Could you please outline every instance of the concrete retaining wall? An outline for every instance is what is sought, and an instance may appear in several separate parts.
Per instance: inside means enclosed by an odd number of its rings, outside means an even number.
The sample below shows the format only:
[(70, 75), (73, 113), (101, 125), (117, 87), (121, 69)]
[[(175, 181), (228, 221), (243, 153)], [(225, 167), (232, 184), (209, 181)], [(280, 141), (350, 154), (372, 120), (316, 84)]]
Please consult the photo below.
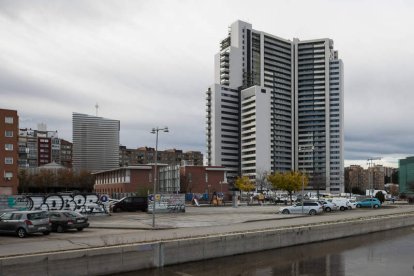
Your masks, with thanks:
[(0, 275), (104, 275), (188, 262), (254, 252), (340, 238), (405, 227), (414, 225), (414, 214), (409, 215), (395, 215), (391, 217), (387, 217), (313, 225), (280, 229), (273, 229), (242, 233), (237, 233), (205, 237), (174, 240), (142, 244), (126, 245), (84, 250), (76, 250), (64, 252), (5, 258), (0, 258)]

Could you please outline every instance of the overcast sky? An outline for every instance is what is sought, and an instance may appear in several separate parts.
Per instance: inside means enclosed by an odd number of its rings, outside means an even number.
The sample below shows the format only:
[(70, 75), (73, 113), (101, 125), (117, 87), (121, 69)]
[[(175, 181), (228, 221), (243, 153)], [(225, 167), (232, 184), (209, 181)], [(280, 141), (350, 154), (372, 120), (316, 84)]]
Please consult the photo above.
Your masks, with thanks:
[(98, 116), (121, 121), (120, 141), (129, 148), (144, 146), (155, 147), (155, 136), (149, 132), (154, 127), (169, 127), (170, 133), (160, 133), (159, 150), (172, 148), (205, 152), (205, 90), (213, 83), (214, 69), (214, 56), (219, 50), (219, 42), (226, 36), (228, 25), (239, 19), (251, 23), (254, 29), (289, 39), (298, 38), (302, 40), (328, 37), (334, 40), (334, 45), (345, 65), (345, 165), (356, 164), (366, 165), (368, 157), (383, 157), (377, 164), (398, 166), (398, 159), (414, 155), (414, 15), (414, 1), (365, 1), (361, 0), (325, 1), (241, 1), (225, 1), (221, 0), (197, 1), (152, 0), (142, 1), (33, 0), (11, 1), (0, 0), (0, 108), (17, 110), (20, 117), (20, 127), (37, 128), (37, 123), (46, 123), (49, 130), (58, 130), (59, 137), (72, 141), (72, 112), (96, 115), (95, 103), (99, 103)]

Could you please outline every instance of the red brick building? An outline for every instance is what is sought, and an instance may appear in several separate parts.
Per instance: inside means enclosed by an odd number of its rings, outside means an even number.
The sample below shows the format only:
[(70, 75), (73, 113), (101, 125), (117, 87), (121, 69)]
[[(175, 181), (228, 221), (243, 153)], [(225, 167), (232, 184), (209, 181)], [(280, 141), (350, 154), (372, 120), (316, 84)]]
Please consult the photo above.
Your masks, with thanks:
[(18, 161), (19, 157), (18, 150), (19, 150), (18, 143), (19, 126), (18, 125), (18, 116), (17, 111), (13, 110), (0, 109), (0, 173), (2, 174), (0, 178), (0, 195), (8, 195), (17, 194), (18, 183)]
[(221, 192), (227, 195), (229, 190), (227, 181), (226, 176), (226, 168), (217, 166), (183, 166), (180, 168), (181, 192), (184, 193), (197, 193), (204, 194), (206, 193), (210, 195), (215, 192), (217, 193)]
[[(224, 167), (202, 166), (182, 166), (177, 168), (176, 181), (171, 178), (172, 173), (164, 174), (158, 174), (162, 177), (166, 177), (170, 181), (164, 181), (158, 177), (158, 183), (157, 192), (164, 192), (167, 190), (179, 191), (181, 193), (213, 194), (214, 192), (228, 194), (228, 185), (226, 179), (226, 170)], [(98, 172), (94, 173), (95, 177), (95, 183), (94, 188), (95, 192), (102, 194), (107, 194), (111, 196), (121, 193), (128, 193), (147, 192), (151, 194), (153, 192), (154, 178), (154, 164), (122, 167), (116, 169)], [(162, 186), (172, 182), (178, 183), (176, 188), (169, 188)], [(160, 168), (167, 168), (167, 164), (158, 164), (158, 172)]]
[(94, 173), (95, 177), (95, 183), (94, 188), (95, 192), (102, 194), (106, 194), (111, 195), (118, 193), (135, 193), (139, 191), (139, 190), (148, 189), (149, 192), (153, 190), (153, 165), (141, 165), (139, 166), (133, 166), (123, 167), (111, 170), (103, 171), (98, 172)]

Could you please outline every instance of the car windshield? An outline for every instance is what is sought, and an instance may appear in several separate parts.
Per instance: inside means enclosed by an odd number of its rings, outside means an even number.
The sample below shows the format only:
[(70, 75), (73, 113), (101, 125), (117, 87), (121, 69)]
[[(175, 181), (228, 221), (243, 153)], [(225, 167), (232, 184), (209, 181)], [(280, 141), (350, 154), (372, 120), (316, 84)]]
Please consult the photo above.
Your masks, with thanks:
[(31, 220), (43, 219), (48, 218), (48, 213), (46, 212), (38, 212), (36, 213), (28, 213), (27, 216), (28, 219)]
[(11, 219), (12, 215), (12, 213), (3, 213), (0, 217), (0, 218), (4, 220), (8, 220)]
[(75, 217), (80, 217), (81, 215), (75, 212), (65, 212), (64, 214), (68, 217), (77, 218)]

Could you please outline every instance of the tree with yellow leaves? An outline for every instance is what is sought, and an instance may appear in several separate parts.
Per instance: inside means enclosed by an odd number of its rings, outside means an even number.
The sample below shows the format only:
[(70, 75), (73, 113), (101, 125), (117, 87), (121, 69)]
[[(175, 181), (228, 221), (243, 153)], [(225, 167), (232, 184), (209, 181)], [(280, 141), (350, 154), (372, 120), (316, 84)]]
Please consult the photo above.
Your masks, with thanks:
[(291, 204), (292, 204), (292, 196), (293, 192), (299, 191), (303, 188), (302, 187), (303, 182), (305, 188), (308, 184), (308, 180), (309, 181), (307, 176), (300, 172), (295, 171), (291, 171), (289, 172), (277, 172), (269, 176), (268, 175), (268, 180), (272, 185), (275, 189), (287, 191), (288, 195), (289, 195)]
[(255, 187), (254, 183), (250, 180), (248, 176), (244, 176), (240, 177), (237, 177), (234, 184), (235, 188), (240, 189), (238, 190), (246, 192), (251, 191), (255, 189)]

